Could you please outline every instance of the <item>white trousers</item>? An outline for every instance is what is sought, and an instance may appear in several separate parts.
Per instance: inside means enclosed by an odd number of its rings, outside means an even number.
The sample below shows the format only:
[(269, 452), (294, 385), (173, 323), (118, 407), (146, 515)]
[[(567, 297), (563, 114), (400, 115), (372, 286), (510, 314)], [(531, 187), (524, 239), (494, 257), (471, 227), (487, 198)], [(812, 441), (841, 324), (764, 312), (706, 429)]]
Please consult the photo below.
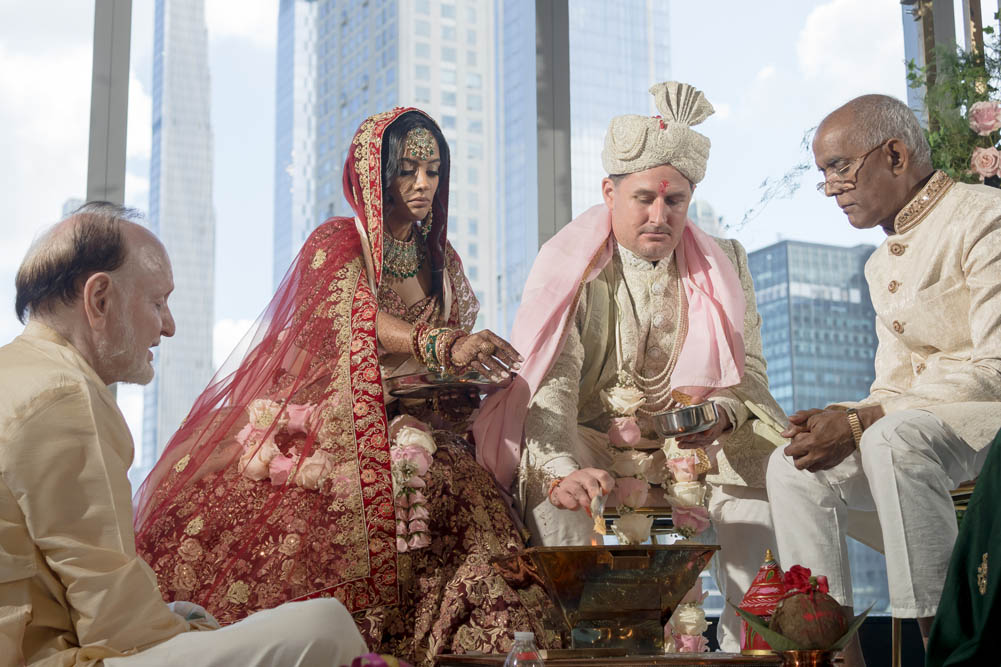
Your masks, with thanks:
[[(765, 490), (729, 485), (718, 486), (710, 485), (708, 508), (713, 526), (697, 538), (698, 542), (720, 545), (721, 549), (714, 557), (710, 565), (711, 571), (724, 599), (738, 605), (764, 560), (766, 549), (774, 547), (769, 507)], [(589, 545), (593, 529), (593, 520), (583, 511), (568, 511), (555, 508), (545, 499), (538, 499), (526, 515), (531, 533), (533, 546), (578, 546)], [(725, 604), (717, 631), (717, 639), (722, 651), (739, 653), (741, 623), (734, 610)]]
[(341, 667), (369, 651), (346, 608), (336, 599), (315, 599), (306, 601), (288, 603), (275, 608), (258, 612), (237, 623), (215, 630), (185, 632), (135, 655), (103, 660), (106, 667)]
[(767, 485), (780, 562), (784, 570), (797, 563), (829, 578), (830, 594), (845, 606), (853, 605), (850, 569), (845, 538), (849, 535), (885, 554), (891, 607), (894, 617), (915, 618), (935, 616), (949, 561), (958, 530), (950, 491), (980, 473), (989, 448), (977, 452), (936, 416), (924, 410), (907, 410), (886, 415), (864, 431), (859, 450), (834, 468), (816, 473), (796, 469), (780, 448), (771, 457), (767, 472)]

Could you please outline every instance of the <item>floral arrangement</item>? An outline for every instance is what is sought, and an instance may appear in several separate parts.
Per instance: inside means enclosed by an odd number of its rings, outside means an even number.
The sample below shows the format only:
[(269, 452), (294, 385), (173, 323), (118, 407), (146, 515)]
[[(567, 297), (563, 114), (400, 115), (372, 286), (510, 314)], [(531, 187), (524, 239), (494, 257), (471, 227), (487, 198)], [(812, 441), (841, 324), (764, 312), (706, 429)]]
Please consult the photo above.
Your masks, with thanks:
[(828, 594), (828, 582), (825, 576), (813, 576), (809, 568), (794, 564), (783, 576), (787, 592), (776, 608), (769, 621), (729, 603), (748, 624), (757, 633), (776, 651), (822, 650), (835, 651), (843, 649), (869, 613), (868, 609), (849, 621), (840, 604)]
[(423, 476), (431, 466), (436, 448), (431, 427), (410, 415), (400, 415), (389, 424), (390, 453), (396, 510), (397, 549), (401, 553), (430, 546), (430, 536), (428, 524), (430, 516), (426, 507), (427, 500), (423, 492), (426, 486)]
[(938, 48), (933, 56), (925, 58), (932, 66), (918, 67), (913, 61), (908, 64), (909, 87), (924, 88), (924, 110), (927, 121), (926, 135), (931, 147), (933, 167), (944, 171), (955, 180), (966, 182), (980, 182), (1001, 188), (1001, 155), (998, 150), (1001, 125), (1001, 104), (997, 100), (1001, 76), (1001, 46), (991, 25), (984, 25), (983, 30), (985, 36), (983, 48), (970, 50)]
[(276, 441), (276, 436), (283, 431), (289, 435), (306, 434), (315, 426), (314, 420), (318, 416), (315, 404), (286, 404), (266, 399), (257, 399), (247, 406), (248, 422), (236, 436), (236, 441), (244, 448), (238, 463), (238, 469), (241, 474), (255, 481), (269, 480), (274, 486), (283, 486), (289, 483), (311, 490), (318, 490), (325, 479), (330, 477), (335, 467), (334, 458), (329, 453), (316, 449), (307, 457), (302, 457), (300, 449), (294, 446), (287, 454), (282, 452)]
[[(672, 516), (676, 532), (687, 540), (704, 532), (711, 525), (705, 502), (707, 487), (700, 477), (708, 468), (708, 459), (702, 450), (675, 452), (668, 457), (664, 448), (649, 450), (634, 449), (641, 440), (641, 431), (635, 415), (646, 399), (644, 393), (627, 377), (620, 375), (618, 383), (601, 394), (613, 417), (607, 433), (612, 453), (611, 472), (615, 478), (614, 496), (619, 518), (612, 524), (612, 530), (621, 545), (640, 544), (650, 539), (653, 517), (636, 511), (646, 504), (651, 485), (660, 486), (667, 491), (665, 498), (672, 508)], [(665, 650), (669, 652), (702, 652), (708, 650), (704, 633), (708, 626), (702, 604), (706, 596), (701, 592), (701, 581), (686, 595), (665, 628)]]

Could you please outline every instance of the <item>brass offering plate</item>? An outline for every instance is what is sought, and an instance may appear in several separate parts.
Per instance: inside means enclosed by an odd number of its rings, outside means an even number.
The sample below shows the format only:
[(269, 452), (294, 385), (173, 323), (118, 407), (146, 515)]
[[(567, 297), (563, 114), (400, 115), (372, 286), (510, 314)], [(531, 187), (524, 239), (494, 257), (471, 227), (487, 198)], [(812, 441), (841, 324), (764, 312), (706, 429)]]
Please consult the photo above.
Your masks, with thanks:
[(384, 382), (385, 389), (392, 396), (400, 398), (424, 398), (434, 396), (444, 392), (455, 392), (476, 391), (482, 394), (489, 393), (508, 386), (513, 381), (513, 376), (499, 382), (495, 382), (477, 372), (471, 372), (457, 376), (446, 376), (431, 372), (402, 375), (387, 378)]

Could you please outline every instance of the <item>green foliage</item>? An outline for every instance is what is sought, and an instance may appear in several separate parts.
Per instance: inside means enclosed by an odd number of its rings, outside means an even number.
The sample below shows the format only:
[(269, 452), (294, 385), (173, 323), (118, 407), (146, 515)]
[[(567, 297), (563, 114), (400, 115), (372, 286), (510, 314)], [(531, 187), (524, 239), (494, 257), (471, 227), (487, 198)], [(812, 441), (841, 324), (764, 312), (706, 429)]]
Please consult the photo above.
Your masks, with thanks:
[(997, 131), (987, 136), (979, 136), (971, 130), (967, 116), (969, 108), (976, 102), (999, 99), (997, 93), (1001, 84), (1001, 44), (990, 25), (984, 27), (984, 53), (969, 52), (959, 48), (953, 50), (943, 49), (937, 50), (934, 59), (924, 67), (919, 67), (912, 61), (908, 63), (908, 81), (911, 88), (926, 87), (925, 102), (929, 123), (926, 133), (932, 152), (933, 166), (946, 172), (954, 179), (966, 182), (980, 182), (979, 177), (970, 170), (970, 158), (975, 148), (995, 146), (999, 138)]

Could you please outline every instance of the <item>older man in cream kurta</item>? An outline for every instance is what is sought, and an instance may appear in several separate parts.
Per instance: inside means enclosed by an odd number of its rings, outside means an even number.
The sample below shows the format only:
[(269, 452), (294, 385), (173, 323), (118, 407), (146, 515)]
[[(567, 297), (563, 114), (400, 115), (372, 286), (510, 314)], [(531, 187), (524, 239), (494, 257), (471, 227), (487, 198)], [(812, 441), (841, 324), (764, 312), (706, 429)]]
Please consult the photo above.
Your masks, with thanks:
[[(170, 288), (169, 265), (161, 245), (140, 226), (114, 218), (118, 214), (102, 203), (81, 220), (72, 218), (47, 236), (27, 261), (43, 267), (20, 275), (42, 276), (69, 244), (62, 243), (76, 225), (89, 227), (75, 239), (78, 245), (109, 229), (122, 229), (129, 251), (123, 267), (103, 274), (101, 292), (91, 291), (91, 279), (70, 306), (57, 299), (52, 306), (59, 314), (35, 312), (21, 335), (0, 350), (0, 664), (39, 667), (104, 664), (109, 667), (268, 665), (342, 665), (367, 650), (345, 607), (333, 600), (312, 600), (265, 611), (221, 629), (202, 607), (186, 602), (164, 604), (153, 571), (135, 552), (128, 470), (134, 455), (131, 435), (106, 381), (77, 348), (52, 327), (72, 320), (78, 324), (63, 327), (77, 335), (87, 319), (70, 315), (83, 298), (97, 295), (116, 312), (140, 320), (135, 311), (152, 310), (151, 289), (164, 299)], [(108, 347), (146, 379), (152, 377), (147, 346), (159, 335), (172, 336), (174, 324), (164, 301), (152, 330), (144, 323), (132, 327), (129, 340)], [(153, 258), (157, 269), (150, 271), (136, 257)], [(130, 283), (135, 302), (119, 298)], [(90, 323), (104, 317), (89, 309)], [(84, 263), (66, 256), (66, 265)], [(35, 295), (49, 286), (36, 283)]]
[[(846, 606), (853, 602), (844, 537), (851, 534), (885, 552), (893, 616), (919, 618), (925, 631), (936, 611), (957, 528), (949, 490), (979, 474), (991, 440), (1001, 426), (1001, 193), (996, 189), (953, 182), (944, 172), (932, 172), (927, 144), (915, 119), (903, 103), (885, 96), (860, 97), (830, 115), (821, 125), (814, 143), (818, 166), (827, 169), (824, 187), (844, 209), (854, 227), (883, 226), (888, 236), (867, 262), (865, 271), (876, 316), (877, 347), (874, 384), (865, 400), (792, 415), (792, 445), (771, 457), (767, 480), (780, 557), (784, 564), (800, 563), (828, 577), (832, 595)], [(871, 148), (866, 165), (856, 157)], [(885, 134), (868, 132), (867, 122)]]
[[(550, 546), (589, 545), (594, 524), (588, 513), (560, 508), (552, 502), (552, 493), (589, 470), (610, 471), (619, 477), (638, 477), (654, 484), (668, 482), (665, 454), (677, 452), (677, 443), (657, 436), (650, 415), (669, 407), (670, 391), (677, 383), (675, 362), (687, 337), (709, 337), (704, 320), (692, 320), (679, 266), (678, 247), (660, 259), (650, 251), (645, 258), (623, 244), (642, 246), (642, 234), (624, 239), (629, 230), (615, 215), (630, 211), (632, 200), (639, 199), (641, 206), (656, 206), (657, 192), (666, 198), (667, 214), (641, 212), (637, 218), (640, 231), (657, 230), (657, 220), (684, 221), (691, 190), (704, 174), (709, 140), (687, 127), (712, 112), (702, 93), (682, 84), (668, 83), (652, 88), (664, 120), (627, 116), (613, 120), (602, 159), (609, 174), (629, 174), (606, 179), (606, 203), (580, 216), (543, 250), (537, 262), (552, 262), (563, 237), (580, 235), (603, 216), (612, 216), (611, 256), (600, 273), (580, 286), (561, 349), (531, 398), (525, 420), (516, 498), (535, 544)], [(710, 484), (709, 515), (716, 527), (700, 537), (722, 547), (714, 572), (724, 596), (740, 600), (772, 543), (764, 480), (767, 459), (781, 439), (775, 426), (784, 423), (784, 415), (769, 393), (752, 281), (743, 248), (734, 240), (713, 239), (690, 227), (683, 233), (700, 236), (715, 262), (726, 263), (743, 319), (733, 324), (744, 339), (739, 353), (744, 375), (710, 396), (728, 426), (704, 440), (711, 465), (705, 480)], [(618, 383), (621, 370), (634, 379), (645, 397), (636, 415), (642, 438), (635, 448), (648, 456), (636, 458), (634, 449), (611, 447), (608, 431), (613, 415), (602, 395)], [(729, 609), (721, 622), (720, 644), (728, 651), (738, 650), (739, 622)], [(622, 157), (613, 144), (617, 142), (642, 147)], [(711, 351), (702, 362), (708, 376), (714, 363)], [(633, 131), (646, 133), (646, 140), (634, 141)], [(651, 501), (657, 505), (657, 487), (651, 487)], [(530, 313), (519, 312), (519, 321), (532, 319)], [(643, 185), (652, 175), (653, 191)], [(684, 176), (682, 189), (676, 182), (678, 173)], [(536, 360), (526, 354), (529, 369)], [(691, 109), (704, 111), (685, 117)]]

